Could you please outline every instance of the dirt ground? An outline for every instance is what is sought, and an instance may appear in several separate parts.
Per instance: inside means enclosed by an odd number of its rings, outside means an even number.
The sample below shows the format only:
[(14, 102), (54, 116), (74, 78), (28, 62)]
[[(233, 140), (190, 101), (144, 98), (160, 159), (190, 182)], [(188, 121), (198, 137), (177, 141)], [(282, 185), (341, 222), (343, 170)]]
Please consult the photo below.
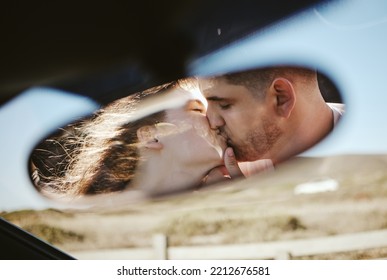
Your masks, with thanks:
[[(23, 211), (0, 214), (5, 218), (65, 251), (74, 251), (108, 249), (151, 247), (153, 234), (160, 233), (167, 235), (171, 246), (188, 246), (255, 243), (260, 242), (311, 238), (377, 230), (387, 229), (387, 156), (342, 156), (322, 159), (310, 158), (300, 158), (291, 163), (280, 166), (273, 173), (260, 175), (250, 178), (211, 187), (190, 193), (135, 203), (109, 203), (116, 206), (97, 207), (87, 210), (62, 210), (49, 209), (42, 211)], [(387, 258), (387, 248), (376, 248), (372, 250), (304, 257), (310, 259), (362, 259)], [(298, 184), (325, 178), (335, 179), (338, 183), (338, 190), (298, 195), (293, 191)]]

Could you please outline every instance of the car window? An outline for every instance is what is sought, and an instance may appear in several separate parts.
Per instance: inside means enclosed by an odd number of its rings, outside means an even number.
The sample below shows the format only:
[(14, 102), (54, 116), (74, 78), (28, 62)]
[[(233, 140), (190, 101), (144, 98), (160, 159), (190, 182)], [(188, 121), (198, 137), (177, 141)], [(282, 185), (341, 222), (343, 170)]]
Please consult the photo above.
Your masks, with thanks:
[[(0, 125), (2, 132), (0, 151), (1, 217), (80, 259), (378, 259), (387, 257), (386, 228), (387, 205), (385, 108), (384, 81), (386, 60), (385, 51), (385, 4), (377, 2), (366, 7), (359, 1), (332, 1), (261, 28), (226, 44), (214, 45), (188, 62), (181, 60), (181, 52), (166, 73), (158, 63), (168, 61), (169, 56), (161, 57), (147, 56), (155, 47), (154, 40), (142, 54), (147, 60), (147, 65), (155, 65), (162, 81), (141, 71), (132, 72), (131, 87), (124, 83), (117, 99), (94, 83), (85, 94), (78, 86), (60, 90), (54, 86), (30, 88), (0, 108)], [(223, 26), (216, 26), (210, 29), (216, 36), (227, 35)], [(90, 100), (90, 89), (100, 88), (94, 99), (102, 101), (102, 105)], [(260, 84), (247, 82), (244, 75), (263, 78)], [(313, 88), (307, 81), (312, 75), (318, 81)], [(321, 97), (315, 99), (314, 90), (320, 91)], [(129, 189), (130, 182), (142, 187)], [(297, 95), (301, 88), (306, 95)], [(142, 107), (137, 102), (146, 100)], [(73, 187), (80, 181), (82, 187)]]

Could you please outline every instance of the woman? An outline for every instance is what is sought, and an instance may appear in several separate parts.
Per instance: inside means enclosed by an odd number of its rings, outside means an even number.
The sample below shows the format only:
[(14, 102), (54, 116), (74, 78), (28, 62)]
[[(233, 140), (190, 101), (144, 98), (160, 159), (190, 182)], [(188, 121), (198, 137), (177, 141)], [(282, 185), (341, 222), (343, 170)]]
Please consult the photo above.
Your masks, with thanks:
[[(196, 83), (192, 80), (185, 80), (177, 83), (171, 83), (144, 91), (118, 100), (97, 112), (92, 118), (67, 126), (59, 136), (48, 139), (39, 147), (35, 151), (32, 157), (32, 163), (36, 165), (39, 173), (40, 182), (35, 181), (39, 189), (45, 192), (76, 195), (104, 193), (129, 189), (140, 189), (151, 195), (167, 193), (200, 186), (209, 173), (220, 175), (223, 164), (222, 156), (226, 145), (224, 139), (218, 136), (215, 131), (210, 129), (206, 116), (205, 100), (199, 92), (195, 93)], [(135, 120), (134, 116), (141, 115), (146, 108), (155, 107), (153, 102), (147, 105), (150, 96), (165, 97), (174, 97), (168, 101), (163, 100), (155, 105), (166, 104), (171, 107), (171, 102), (178, 99), (180, 103), (178, 107), (174, 107), (154, 112), (149, 116)], [(54, 153), (54, 157), (41, 159), (42, 151), (46, 152)], [(47, 143), (52, 143), (59, 147), (61, 152), (53, 151), (52, 146), (47, 150)], [(53, 168), (46, 168), (49, 161), (54, 159)]]

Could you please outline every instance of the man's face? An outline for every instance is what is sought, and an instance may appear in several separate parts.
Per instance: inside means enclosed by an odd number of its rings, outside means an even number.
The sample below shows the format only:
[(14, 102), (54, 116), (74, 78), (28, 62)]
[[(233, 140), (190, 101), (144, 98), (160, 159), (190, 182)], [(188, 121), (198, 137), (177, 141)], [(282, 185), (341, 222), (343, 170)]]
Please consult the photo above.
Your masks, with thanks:
[(272, 110), (274, 105), (270, 97), (257, 98), (246, 86), (229, 84), (223, 79), (211, 80), (213, 79), (204, 79), (200, 81), (200, 87), (202, 92), (208, 101), (207, 116), (212, 129), (217, 129), (222, 136), (226, 138), (227, 144), (234, 149), (235, 154), (238, 161), (252, 161), (264, 158), (270, 158), (270, 150), (280, 135), (281, 131), (275, 122), (275, 115)]

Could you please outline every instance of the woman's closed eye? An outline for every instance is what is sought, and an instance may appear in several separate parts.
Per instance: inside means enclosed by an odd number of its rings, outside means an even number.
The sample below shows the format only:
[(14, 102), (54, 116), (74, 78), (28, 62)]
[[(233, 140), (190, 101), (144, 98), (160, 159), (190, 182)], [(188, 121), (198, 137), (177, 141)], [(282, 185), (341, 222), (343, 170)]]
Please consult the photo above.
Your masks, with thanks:
[(206, 109), (204, 105), (201, 101), (197, 100), (192, 100), (190, 101), (189, 101), (186, 108), (188, 112), (189, 111), (197, 112), (203, 114), (207, 113), (206, 112)]
[(204, 113), (205, 112), (203, 108), (194, 108), (190, 110), (193, 111), (201, 113)]

